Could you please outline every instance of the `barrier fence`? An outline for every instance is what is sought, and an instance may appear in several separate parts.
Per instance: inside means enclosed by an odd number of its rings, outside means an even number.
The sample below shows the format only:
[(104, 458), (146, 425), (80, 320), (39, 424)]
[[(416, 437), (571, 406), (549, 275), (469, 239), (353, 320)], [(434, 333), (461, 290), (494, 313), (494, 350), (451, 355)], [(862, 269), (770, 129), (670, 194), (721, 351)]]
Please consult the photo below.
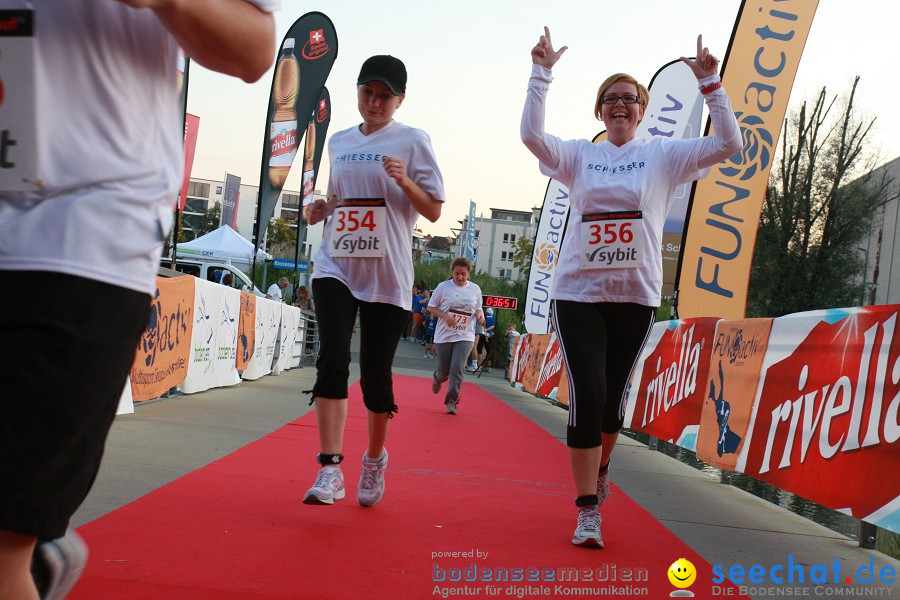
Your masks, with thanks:
[[(807, 312), (771, 319), (726, 320), (714, 318), (695, 318), (656, 323), (629, 384), (625, 426), (694, 451), (700, 460), (728, 471), (740, 472), (894, 533), (900, 532), (900, 485), (897, 478), (900, 429), (900, 342), (895, 335), (900, 304)], [(510, 368), (510, 380), (530, 392), (568, 405), (568, 388), (556, 335), (523, 335), (517, 339)]]
[[(698, 459), (727, 471), (740, 472), (894, 533), (900, 533), (900, 486), (896, 477), (900, 428), (900, 342), (895, 335), (900, 304), (870, 307), (814, 311), (770, 319), (733, 320), (697, 318), (656, 323), (629, 384), (625, 426), (696, 452)], [(319, 342), (314, 313), (197, 278), (188, 276), (158, 279), (148, 327), (141, 338), (118, 412), (133, 412), (133, 403), (157, 398), (174, 388), (188, 394), (255, 379), (314, 362)], [(568, 386), (556, 334), (528, 334), (517, 337), (509, 370), (511, 381), (531, 393), (568, 404)]]
[(158, 398), (174, 388), (188, 394), (235, 384), (312, 363), (318, 350), (318, 335), (314, 313), (190, 276), (171, 278), (158, 277), (148, 326), (141, 338), (118, 413), (133, 412), (133, 403)]

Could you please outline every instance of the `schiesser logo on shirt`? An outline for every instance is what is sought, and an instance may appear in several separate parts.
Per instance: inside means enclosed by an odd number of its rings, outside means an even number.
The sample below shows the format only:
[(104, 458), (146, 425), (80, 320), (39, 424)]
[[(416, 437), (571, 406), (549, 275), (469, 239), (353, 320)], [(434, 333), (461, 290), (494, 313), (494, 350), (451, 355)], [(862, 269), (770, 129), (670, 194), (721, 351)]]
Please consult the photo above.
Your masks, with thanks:
[(586, 168), (588, 171), (592, 171), (596, 173), (606, 173), (612, 175), (622, 174), (643, 169), (645, 168), (645, 162), (632, 161), (631, 163), (613, 166), (589, 163)]

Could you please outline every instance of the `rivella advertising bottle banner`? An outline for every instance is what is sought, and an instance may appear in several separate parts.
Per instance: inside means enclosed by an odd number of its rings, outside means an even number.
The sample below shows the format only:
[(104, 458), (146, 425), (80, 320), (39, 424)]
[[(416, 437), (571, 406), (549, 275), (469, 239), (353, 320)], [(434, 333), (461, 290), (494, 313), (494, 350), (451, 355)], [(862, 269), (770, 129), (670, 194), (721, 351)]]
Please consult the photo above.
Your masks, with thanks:
[(333, 24), (327, 16), (319, 12), (311, 12), (302, 16), (289, 28), (281, 45), (274, 73), (266, 123), (254, 240), (254, 246), (260, 247), (277, 201), (298, 151), (300, 136), (297, 123), (307, 124), (317, 105), (323, 88), (337, 55), (338, 41)]
[(324, 150), (326, 137), (331, 115), (331, 104), (330, 95), (327, 87), (323, 87), (313, 113), (310, 118), (306, 133), (302, 197), (303, 219), (306, 220), (306, 207), (312, 203), (319, 167)]
[(739, 13), (721, 72), (723, 83), (742, 131), (744, 146), (740, 153), (712, 168), (708, 177), (696, 183), (690, 202), (678, 272), (678, 313), (680, 317), (716, 316), (727, 319), (744, 318), (750, 270), (761, 208), (793, 82), (819, 0), (774, 4), (769, 0), (745, 0)]

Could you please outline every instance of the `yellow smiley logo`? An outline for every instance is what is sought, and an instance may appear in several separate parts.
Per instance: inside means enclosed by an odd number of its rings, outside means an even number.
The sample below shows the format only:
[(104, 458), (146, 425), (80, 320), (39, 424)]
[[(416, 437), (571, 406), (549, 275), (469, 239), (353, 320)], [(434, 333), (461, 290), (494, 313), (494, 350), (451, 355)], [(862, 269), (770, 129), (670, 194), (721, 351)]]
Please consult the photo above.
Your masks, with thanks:
[(697, 573), (693, 564), (684, 558), (680, 558), (669, 567), (667, 574), (670, 582), (675, 588), (686, 588), (692, 585), (696, 578)]

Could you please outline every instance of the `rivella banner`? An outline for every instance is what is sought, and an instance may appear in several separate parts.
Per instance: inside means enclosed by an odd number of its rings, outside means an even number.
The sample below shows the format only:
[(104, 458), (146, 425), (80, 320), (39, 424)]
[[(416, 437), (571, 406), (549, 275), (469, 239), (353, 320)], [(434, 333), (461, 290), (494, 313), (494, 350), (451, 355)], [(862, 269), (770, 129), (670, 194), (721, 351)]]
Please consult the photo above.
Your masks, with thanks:
[(717, 318), (699, 318), (656, 323), (638, 359), (627, 394), (627, 403), (624, 426), (647, 433), (690, 450), (695, 450), (706, 383)]
[(897, 479), (900, 399), (900, 337), (897, 325), (900, 306), (892, 305), (851, 309), (812, 311), (774, 319), (762, 368), (762, 380), (757, 389), (748, 435), (738, 457), (736, 470), (811, 500), (895, 532), (900, 532), (900, 484)]
[(298, 18), (286, 33), (279, 50), (270, 96), (263, 149), (256, 224), (253, 235), (254, 246), (261, 248), (269, 222), (298, 150), (300, 137), (297, 123), (307, 124), (319, 100), (321, 92), (337, 56), (338, 42), (333, 24), (327, 16), (319, 12), (310, 12)]
[(776, 2), (770, 0), (743, 0), (722, 69), (722, 81), (729, 95), (743, 135), (744, 145), (742, 151), (725, 162), (713, 167), (709, 176), (695, 185), (689, 208), (678, 274), (677, 310), (680, 317), (716, 316), (728, 319), (739, 319), (744, 317), (750, 270), (761, 208), (794, 79), (817, 5), (819, 0)]
[(331, 115), (331, 104), (330, 95), (327, 87), (323, 87), (314, 112), (311, 117), (306, 131), (302, 196), (303, 220), (306, 221), (306, 207), (312, 203), (319, 167), (324, 150), (326, 137)]

